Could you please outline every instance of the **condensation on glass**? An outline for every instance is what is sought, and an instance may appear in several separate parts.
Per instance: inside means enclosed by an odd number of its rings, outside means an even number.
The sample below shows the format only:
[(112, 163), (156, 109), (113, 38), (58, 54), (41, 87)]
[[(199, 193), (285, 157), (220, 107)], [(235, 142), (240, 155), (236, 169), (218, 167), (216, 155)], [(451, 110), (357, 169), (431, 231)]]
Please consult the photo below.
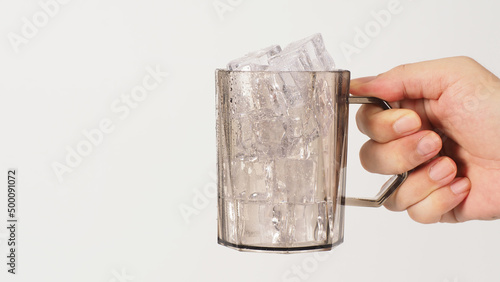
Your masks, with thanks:
[[(315, 72), (245, 72), (217, 70), (217, 81), (218, 190), (218, 239), (220, 244), (239, 249), (286, 252), (320, 249), (329, 249), (343, 241), (343, 206), (341, 202), (344, 193), (347, 113), (348, 109), (347, 101), (349, 76), (349, 71)], [(291, 90), (288, 81), (297, 81)]]
[(236, 71), (216, 70), (217, 111), (218, 203), (218, 243), (239, 250), (289, 253), (316, 250), (329, 250), (343, 241), (344, 204), (362, 206), (379, 206), (406, 178), (407, 173), (392, 177), (375, 198), (345, 198), (345, 184), (347, 147), (348, 103), (376, 103), (387, 109), (389, 105), (380, 99), (365, 97), (349, 97), (350, 72), (341, 70), (335, 71), (302, 72)]

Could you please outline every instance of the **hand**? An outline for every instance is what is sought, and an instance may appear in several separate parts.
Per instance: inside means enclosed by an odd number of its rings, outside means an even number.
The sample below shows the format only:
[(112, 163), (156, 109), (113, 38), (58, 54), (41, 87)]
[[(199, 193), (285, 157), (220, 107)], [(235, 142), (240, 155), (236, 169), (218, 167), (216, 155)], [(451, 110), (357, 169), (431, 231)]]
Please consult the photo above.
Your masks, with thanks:
[(353, 79), (350, 86), (352, 95), (375, 96), (392, 103), (394, 109), (384, 111), (373, 105), (363, 105), (356, 116), (359, 130), (371, 138), (362, 148), (360, 152), (361, 163), (368, 171), (385, 174), (397, 174), (414, 169), (405, 182), (384, 204), (388, 209), (396, 211), (406, 210), (411, 218), (420, 223), (451, 222), (460, 222), (476, 219), (493, 219), (500, 218), (500, 80), (474, 60), (467, 57), (456, 57), (399, 66), (376, 77)]

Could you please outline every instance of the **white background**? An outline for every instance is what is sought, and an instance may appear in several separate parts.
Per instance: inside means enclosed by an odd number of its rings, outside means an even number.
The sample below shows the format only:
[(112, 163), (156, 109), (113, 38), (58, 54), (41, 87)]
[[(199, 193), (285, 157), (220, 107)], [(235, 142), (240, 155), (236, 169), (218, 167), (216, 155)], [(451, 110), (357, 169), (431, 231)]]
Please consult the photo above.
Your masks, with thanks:
[[(341, 50), (342, 42), (355, 46), (356, 28), (363, 30), (374, 23), (374, 14), (388, 7), (389, 0), (343, 1), (194, 0), (178, 1), (73, 0), (63, 5), (29, 38), (18, 46), (9, 40), (13, 33), (22, 36), (24, 17), (31, 21), (43, 11), (38, 1), (0, 1), (0, 175), (0, 188), (0, 232), (1, 248), (0, 281), (292, 281), (432, 281), (441, 282), (500, 281), (500, 222), (470, 222), (454, 225), (446, 224), (424, 225), (412, 222), (405, 213), (393, 213), (384, 209), (346, 208), (345, 243), (318, 258), (312, 254), (284, 255), (241, 253), (216, 244), (215, 164), (216, 160), (214, 70), (244, 53), (276, 43), (282, 45), (318, 32), (323, 34), (326, 46), (336, 61), (337, 67), (350, 70), (353, 77), (378, 74), (400, 64), (457, 55), (471, 56), (495, 73), (500, 75), (500, 3), (492, 1), (399, 1), (399, 12), (392, 15), (387, 25), (372, 28), (369, 43), (350, 56)], [(8, 168), (19, 169), (18, 275), (7, 274), (6, 177)], [(366, 138), (358, 133), (351, 118), (347, 189), (349, 194), (374, 194), (386, 177), (370, 175), (360, 167), (356, 152)], [(59, 182), (52, 166), (55, 161), (64, 165), (67, 152), (86, 139), (81, 131), (97, 129), (103, 119), (110, 119), (114, 128)], [(170, 73), (125, 119), (110, 108), (122, 94), (129, 95), (134, 87), (141, 85), (148, 66)], [(183, 217), (181, 210), (187, 208), (193, 213)], [(213, 4), (225, 9), (218, 13)], [(301, 275), (291, 272), (300, 267)]]

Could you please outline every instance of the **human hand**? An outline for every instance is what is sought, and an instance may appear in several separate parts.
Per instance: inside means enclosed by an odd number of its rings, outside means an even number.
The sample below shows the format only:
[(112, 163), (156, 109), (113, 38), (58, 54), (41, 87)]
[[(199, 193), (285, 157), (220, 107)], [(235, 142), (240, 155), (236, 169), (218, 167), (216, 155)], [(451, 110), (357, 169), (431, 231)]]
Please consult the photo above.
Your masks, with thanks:
[(356, 117), (359, 129), (371, 138), (362, 148), (360, 152), (361, 163), (368, 171), (385, 174), (397, 174), (414, 169), (405, 182), (384, 204), (388, 209), (396, 211), (406, 210), (411, 218), (420, 223), (449, 222), (460, 222), (476, 219), (493, 219), (500, 218), (500, 79), (472, 59), (465, 57), (454, 57), (399, 66), (376, 77), (359, 78), (351, 81), (350, 89), (353, 95), (374, 96), (389, 101), (394, 109), (384, 111), (373, 105), (363, 105), (359, 110)]

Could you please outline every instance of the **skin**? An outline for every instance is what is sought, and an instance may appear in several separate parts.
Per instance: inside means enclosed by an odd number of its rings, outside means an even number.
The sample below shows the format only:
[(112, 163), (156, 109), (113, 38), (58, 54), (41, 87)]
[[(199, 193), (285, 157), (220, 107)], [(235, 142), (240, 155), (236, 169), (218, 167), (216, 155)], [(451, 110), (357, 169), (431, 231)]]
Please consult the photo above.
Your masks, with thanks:
[(368, 171), (385, 174), (396, 174), (414, 169), (405, 183), (386, 201), (385, 206), (392, 211), (406, 211), (413, 220), (423, 223), (448, 222), (462, 222), (470, 220), (492, 220), (500, 217), (500, 80), (477, 62), (467, 57), (454, 57), (399, 66), (375, 77), (368, 77), (351, 80), (350, 90), (353, 95), (378, 97), (391, 103), (395, 109), (384, 111), (373, 105), (362, 105), (356, 116), (359, 129), (371, 138), (362, 148), (360, 152), (361, 163)]

